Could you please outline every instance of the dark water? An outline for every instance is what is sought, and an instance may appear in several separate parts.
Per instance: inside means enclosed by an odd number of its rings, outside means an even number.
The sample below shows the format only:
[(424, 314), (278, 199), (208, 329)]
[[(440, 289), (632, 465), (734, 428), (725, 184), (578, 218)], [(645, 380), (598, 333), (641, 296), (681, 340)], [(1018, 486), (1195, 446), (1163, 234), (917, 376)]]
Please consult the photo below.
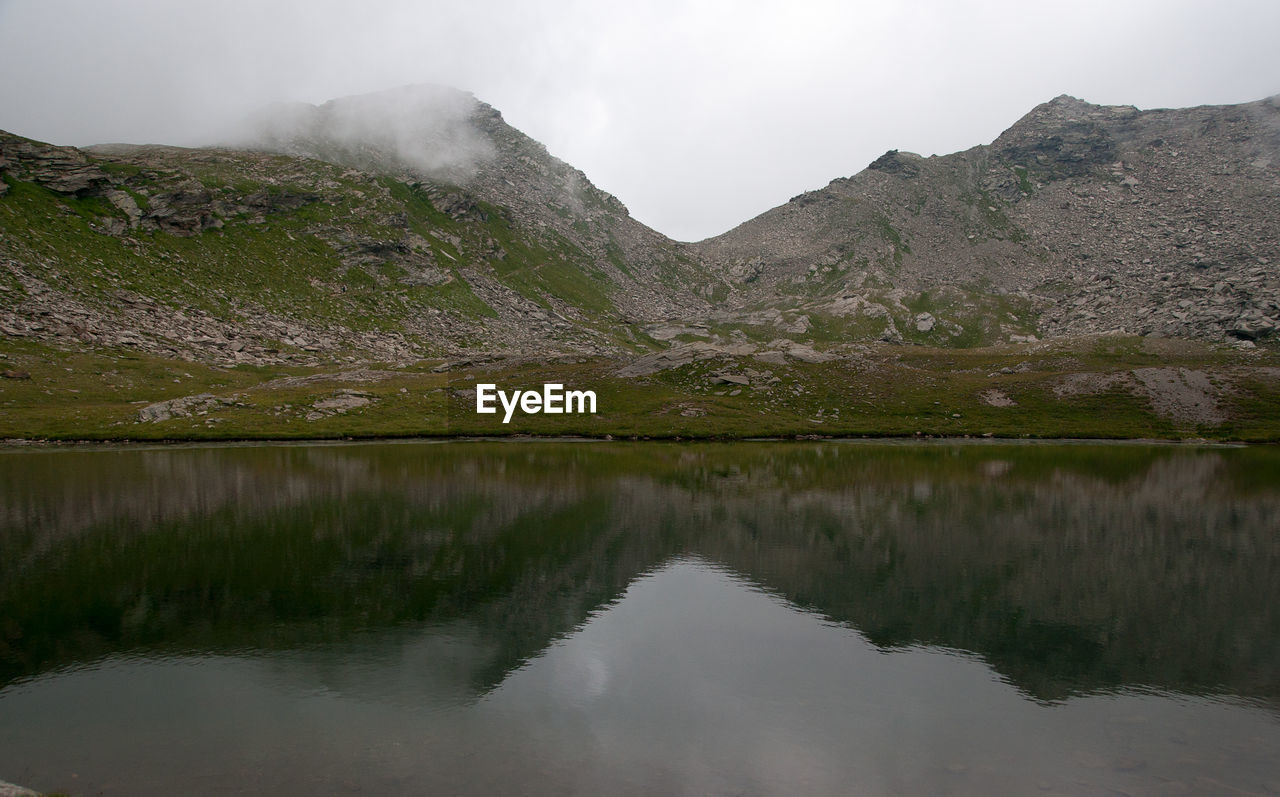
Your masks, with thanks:
[(1280, 794), (1280, 450), (1077, 445), (406, 443), (0, 453), (0, 779), (77, 795), (582, 794)]

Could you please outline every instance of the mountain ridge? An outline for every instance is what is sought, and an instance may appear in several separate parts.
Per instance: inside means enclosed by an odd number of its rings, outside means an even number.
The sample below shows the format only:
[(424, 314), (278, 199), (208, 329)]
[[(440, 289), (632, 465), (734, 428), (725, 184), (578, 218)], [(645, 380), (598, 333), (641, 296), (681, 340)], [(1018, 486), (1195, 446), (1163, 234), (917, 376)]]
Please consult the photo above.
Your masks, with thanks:
[[(1275, 165), (1280, 161), (1280, 98), (1235, 105), (1141, 111), (1132, 106), (1101, 106), (1063, 94), (1025, 113), (990, 144), (928, 158), (891, 149), (859, 172), (798, 196), (717, 236), (693, 243), (677, 243), (632, 218), (624, 204), (506, 122), (500, 112), (463, 91), (430, 85), (266, 109), (255, 119), (255, 130), (226, 152), (271, 152), (332, 163), (415, 185), (429, 183), (446, 214), (486, 218), (476, 201), (500, 208), (513, 233), (545, 250), (565, 246), (577, 253), (577, 272), (596, 273), (611, 309), (606, 321), (738, 323), (787, 336), (820, 324), (850, 338), (966, 345), (1034, 336), (1122, 330), (1143, 334), (1258, 340), (1280, 327), (1276, 284), (1265, 268), (1279, 255), (1280, 226), (1268, 217), (1280, 204)], [(72, 154), (145, 160), (148, 153), (202, 152), (150, 146), (110, 145), (47, 150), (44, 185), (57, 193), (112, 195), (130, 223), (154, 217), (161, 231), (203, 232), (219, 214), (200, 209), (195, 220), (136, 213), (106, 176)], [(472, 272), (464, 279), (493, 303), (512, 305), (512, 316), (539, 313), (499, 279)], [(1226, 275), (1262, 297), (1257, 301), (1198, 302), (1199, 294), (1220, 285)], [(1091, 286), (1096, 282), (1132, 286), (1121, 313)], [(573, 322), (574, 311), (551, 289), (539, 297), (544, 310)], [(1018, 322), (972, 328), (976, 317), (996, 314), (1012, 301)], [(1168, 241), (1134, 241), (1119, 232), (1157, 224)], [(930, 291), (947, 295), (943, 306), (915, 313), (908, 305)], [(1206, 204), (1197, 193), (1245, 191), (1244, 202)], [(1121, 253), (1119, 268), (1097, 268), (1105, 246)], [(1214, 164), (1215, 170), (1179, 167), (1178, 158)], [(399, 241), (366, 243), (366, 248), (404, 250)], [(1111, 234), (1096, 232), (1106, 213), (1113, 217)], [(1159, 177), (1169, 198), (1145, 189)], [(179, 201), (200, 201), (200, 191), (188, 191)], [(438, 273), (440, 256), (422, 267)], [(1170, 231), (1181, 222), (1186, 241)], [(1143, 303), (1137, 292), (1160, 293)], [(490, 242), (499, 260), (507, 252)], [(1213, 153), (1217, 144), (1235, 151)]]
[[(596, 421), (530, 422), (523, 431), (628, 434), (958, 433), (1153, 436), (1199, 435), (1273, 439), (1280, 412), (1276, 358), (1280, 303), (1280, 100), (1154, 112), (1060, 97), (1039, 105), (989, 144), (931, 158), (890, 150), (867, 166), (700, 243), (677, 243), (632, 218), (625, 206), (469, 94), (431, 87), (280, 109), (256, 143), (235, 149), (113, 145), (75, 150), (0, 133), (0, 366), (15, 410), (0, 410), (0, 434), (230, 436), (509, 433), (468, 419), (468, 387), (445, 388), (455, 376), (592, 385), (621, 412)], [(433, 126), (445, 144), (431, 152), (412, 132)], [(386, 392), (394, 384), (401, 393), (430, 384), (419, 405)], [(97, 397), (92, 421), (74, 406), (85, 391)], [(382, 385), (375, 390), (322, 387), (333, 382)]]
[[(1202, 244), (1198, 260), (1226, 266), (1228, 272), (1273, 262), (1277, 254), (1275, 212), (1279, 207), (1280, 100), (1274, 97), (1243, 105), (1140, 111), (1130, 106), (1098, 106), (1064, 95), (1034, 108), (988, 145), (929, 159), (890, 150), (857, 175), (836, 180), (697, 245), (700, 255), (736, 283), (742, 306), (770, 299), (761, 288), (782, 286), (810, 301), (837, 292), (883, 308), (881, 315), (892, 319), (894, 305), (867, 295), (858, 281), (870, 278), (898, 289), (918, 287), (923, 281), (979, 292), (984, 281), (1006, 291), (1026, 293), (1032, 305), (1085, 297), (1082, 311), (1106, 320), (1090, 326), (1091, 318), (1048, 314), (1042, 332), (1076, 334), (1125, 328), (1133, 332), (1205, 337), (1227, 335), (1252, 339), (1276, 320), (1275, 307), (1246, 303), (1237, 317), (1203, 314), (1201, 318), (1176, 319), (1168, 300), (1135, 308), (1146, 315), (1105, 312), (1084, 285), (1055, 290), (1050, 283), (1064, 272), (1115, 281), (1119, 276), (1149, 290), (1153, 282), (1135, 264), (1162, 266), (1161, 275), (1192, 265), (1179, 251), (1191, 243)], [(1141, 234), (1152, 225), (1169, 231), (1178, 220), (1188, 227), (1188, 240), (1131, 240), (1125, 230)], [(1178, 280), (1168, 297), (1176, 304), (1222, 278)], [(1277, 285), (1245, 270), (1242, 280), (1268, 301), (1277, 297)], [(1098, 269), (1083, 261), (1105, 259), (1108, 247), (1122, 255), (1124, 269)], [(1141, 319), (1158, 312), (1170, 314), (1177, 324), (1144, 323)], [(817, 303), (815, 310), (840, 316), (845, 310), (838, 303)], [(896, 327), (886, 326), (884, 340), (899, 339)], [(1203, 202), (1203, 192), (1234, 195)], [(1097, 230), (1110, 214), (1112, 230)]]

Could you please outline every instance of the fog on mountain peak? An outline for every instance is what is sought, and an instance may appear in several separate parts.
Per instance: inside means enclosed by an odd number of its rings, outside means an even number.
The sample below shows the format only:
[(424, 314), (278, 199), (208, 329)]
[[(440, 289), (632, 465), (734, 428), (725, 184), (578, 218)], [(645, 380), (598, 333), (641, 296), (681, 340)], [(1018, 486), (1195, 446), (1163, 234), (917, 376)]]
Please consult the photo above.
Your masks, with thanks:
[(336, 99), (318, 106), (306, 103), (280, 103), (267, 106), (250, 117), (245, 129), (232, 138), (231, 144), (355, 163), (386, 163), (388, 158), (421, 175), (445, 181), (463, 182), (496, 153), (492, 143), (471, 121), (481, 104), (469, 93), (448, 87), (427, 84), (407, 86), (380, 92)]

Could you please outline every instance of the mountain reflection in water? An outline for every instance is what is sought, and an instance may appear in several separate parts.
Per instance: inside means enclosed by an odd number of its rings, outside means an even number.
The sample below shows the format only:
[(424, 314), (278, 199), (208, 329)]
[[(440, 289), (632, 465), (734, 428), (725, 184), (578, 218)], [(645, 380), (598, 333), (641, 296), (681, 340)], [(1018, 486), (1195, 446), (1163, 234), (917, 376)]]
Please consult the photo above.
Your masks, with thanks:
[(519, 792), (980, 793), (1037, 790), (1271, 788), (1280, 782), (1280, 452), (1270, 449), (1057, 445), (406, 443), (73, 451), (9, 451), (0, 456), (0, 778), (80, 793), (217, 793), (243, 782), (273, 794), (341, 792), (345, 780), (395, 793), (412, 790)]

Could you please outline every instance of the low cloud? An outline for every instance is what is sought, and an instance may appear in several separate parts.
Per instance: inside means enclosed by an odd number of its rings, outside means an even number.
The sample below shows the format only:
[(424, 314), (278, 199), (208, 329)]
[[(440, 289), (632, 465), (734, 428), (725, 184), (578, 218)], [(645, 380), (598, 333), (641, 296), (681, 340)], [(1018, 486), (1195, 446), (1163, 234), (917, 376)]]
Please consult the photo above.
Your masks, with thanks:
[[(765, 0), (664, 0), (624, 5), (565, 0), (451, 3), (417, 0), (226, 0), (215, 8), (169, 0), (0, 0), (0, 129), (55, 143), (81, 145), (115, 141), (196, 145), (228, 140), (226, 125), (273, 101), (317, 103), (420, 81), (463, 88), (501, 111), (506, 120), (627, 204), (639, 220), (684, 241), (719, 233), (801, 192), (854, 173), (890, 148), (939, 155), (988, 142), (1034, 106), (1064, 92), (1100, 104), (1131, 104), (1143, 108), (1247, 102), (1280, 92), (1273, 54), (1280, 7), (1274, 0), (1131, 0), (1079, 0), (1066, 14), (1056, 5), (1000, 0), (905, 0), (899, 3), (843, 3), (836, 0), (798, 0), (785, 6)], [(435, 174), (468, 167), (485, 159), (484, 141), (469, 138), (446, 91), (423, 148), (409, 110), (393, 108), (391, 127), (366, 130), (342, 108), (276, 111), (291, 124), (329, 123), (338, 146), (363, 129), (409, 164)], [(288, 140), (289, 126), (279, 122), (274, 133)]]
[(333, 100), (317, 106), (305, 103), (277, 103), (262, 109), (248, 118), (243, 130), (228, 134), (223, 143), (323, 159), (373, 169), (394, 161), (410, 172), (448, 182), (466, 182), (482, 164), (495, 155), (494, 145), (472, 121), (482, 105), (470, 94), (444, 86), (418, 85)]

